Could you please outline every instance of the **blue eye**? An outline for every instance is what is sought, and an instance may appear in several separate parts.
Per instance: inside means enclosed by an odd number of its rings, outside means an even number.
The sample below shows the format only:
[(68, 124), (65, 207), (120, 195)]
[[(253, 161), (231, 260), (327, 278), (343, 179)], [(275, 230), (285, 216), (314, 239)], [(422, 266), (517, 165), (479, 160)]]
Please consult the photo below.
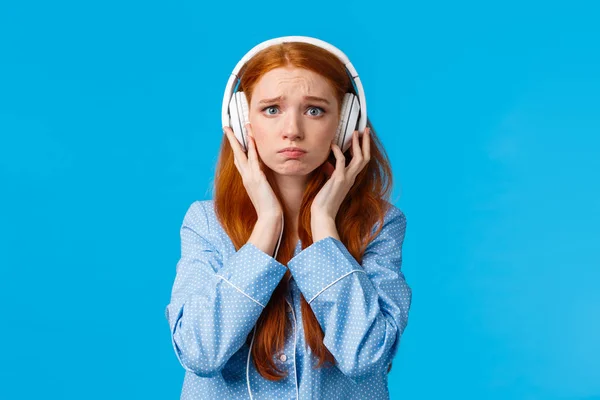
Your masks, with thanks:
[(318, 114), (311, 113), (311, 116), (316, 116), (314, 117), (322, 115), (325, 111), (322, 108), (318, 107), (310, 107), (310, 110), (318, 110), (322, 113)]
[[(322, 116), (325, 112), (324, 108), (314, 106), (310, 106), (312, 107), (309, 107), (309, 114), (314, 117), (318, 117)], [(274, 115), (277, 113), (272, 113), (268, 111), (273, 109), (277, 110), (279, 106), (275, 106), (271, 105), (273, 106), (268, 106), (262, 109), (262, 112), (266, 112), (267, 115)], [(316, 113), (312, 112), (315, 110), (319, 112)]]
[[(266, 107), (262, 110), (263, 112), (269, 109), (277, 109), (277, 106), (268, 106)], [(274, 115), (274, 114), (267, 112), (267, 115)]]

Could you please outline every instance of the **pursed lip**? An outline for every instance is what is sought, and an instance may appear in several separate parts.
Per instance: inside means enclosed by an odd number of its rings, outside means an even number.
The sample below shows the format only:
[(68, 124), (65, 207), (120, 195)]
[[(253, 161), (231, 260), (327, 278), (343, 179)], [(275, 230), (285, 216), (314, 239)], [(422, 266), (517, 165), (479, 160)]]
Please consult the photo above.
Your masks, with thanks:
[(279, 153), (287, 151), (299, 152), (306, 153), (306, 151), (300, 148), (296, 147), (288, 147), (279, 151)]

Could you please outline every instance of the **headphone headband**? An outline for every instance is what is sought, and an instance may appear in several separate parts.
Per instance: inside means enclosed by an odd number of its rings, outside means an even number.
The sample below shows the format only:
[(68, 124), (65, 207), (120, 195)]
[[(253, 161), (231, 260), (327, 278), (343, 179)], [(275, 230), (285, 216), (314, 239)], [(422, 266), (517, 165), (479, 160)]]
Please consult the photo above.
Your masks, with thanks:
[(301, 42), (311, 44), (322, 48), (334, 54), (344, 65), (354, 82), (359, 100), (360, 106), (360, 117), (358, 125), (358, 130), (361, 135), (363, 133), (367, 123), (367, 112), (366, 101), (363, 87), (357, 72), (352, 64), (344, 53), (333, 45), (319, 39), (305, 36), (284, 36), (265, 41), (255, 46), (248, 52), (244, 56), (236, 65), (228, 80), (225, 90), (222, 106), (222, 126), (229, 126), (229, 120), (228, 107), (236, 85), (240, 78), (237, 74), (246, 63), (249, 60), (262, 50), (273, 45), (289, 42)]

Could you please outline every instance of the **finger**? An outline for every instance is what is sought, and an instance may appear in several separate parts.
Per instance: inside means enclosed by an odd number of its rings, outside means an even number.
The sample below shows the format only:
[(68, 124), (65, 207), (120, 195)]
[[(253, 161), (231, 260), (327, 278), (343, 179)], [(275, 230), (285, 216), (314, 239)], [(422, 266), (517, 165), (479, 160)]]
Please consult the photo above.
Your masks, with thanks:
[(342, 176), (344, 176), (345, 164), (345, 157), (341, 150), (337, 144), (333, 144), (332, 149), (334, 153), (336, 159), (336, 163), (334, 173), (337, 171)]
[(247, 154), (248, 160), (251, 164), (251, 165), (255, 166), (258, 164), (257, 155), (256, 145), (254, 139), (254, 135), (250, 123), (246, 123), (245, 126), (248, 133), (247, 135), (248, 141), (248, 152)]
[(359, 137), (358, 131), (354, 131), (352, 139), (353, 156), (351, 161), (346, 169), (348, 173), (353, 174), (357, 173), (361, 166), (363, 160), (362, 151), (360, 147), (359, 141)]
[(358, 131), (356, 129), (352, 134), (352, 142), (350, 148), (350, 153), (354, 158), (355, 148), (356, 150), (355, 141), (357, 134)]
[(363, 158), (367, 164), (369, 160), (370, 162), (370, 149), (371, 135), (371, 131), (369, 127), (367, 127), (363, 135), (363, 141), (362, 145), (363, 153)]

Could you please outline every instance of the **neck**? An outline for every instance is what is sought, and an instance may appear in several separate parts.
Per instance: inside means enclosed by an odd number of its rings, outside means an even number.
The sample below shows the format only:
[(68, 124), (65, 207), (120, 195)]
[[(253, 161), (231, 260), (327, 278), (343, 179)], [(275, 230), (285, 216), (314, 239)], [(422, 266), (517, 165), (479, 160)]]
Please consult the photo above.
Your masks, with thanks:
[(295, 232), (297, 229), (297, 221), (307, 181), (307, 176), (293, 176), (275, 175), (275, 180), (284, 203), (282, 206), (285, 210), (286, 214), (290, 215), (294, 225), (293, 227)]

